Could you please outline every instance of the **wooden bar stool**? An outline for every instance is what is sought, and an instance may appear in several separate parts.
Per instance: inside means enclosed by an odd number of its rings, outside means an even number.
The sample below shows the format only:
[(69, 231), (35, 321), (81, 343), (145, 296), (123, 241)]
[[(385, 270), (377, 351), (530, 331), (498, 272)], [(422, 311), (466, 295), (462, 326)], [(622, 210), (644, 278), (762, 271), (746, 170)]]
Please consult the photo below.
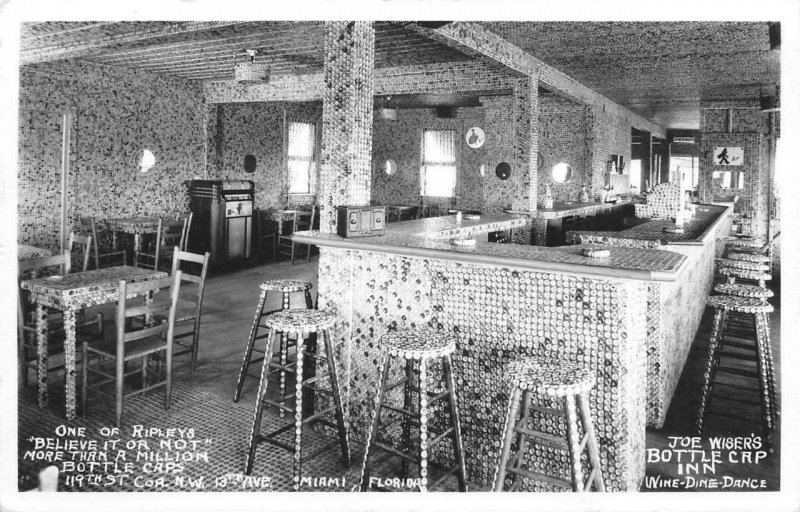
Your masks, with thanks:
[[(247, 372), (250, 365), (264, 360), (266, 354), (254, 346), (257, 340), (265, 339), (269, 334), (259, 334), (260, 329), (268, 327), (261, 323), (261, 319), (275, 311), (264, 311), (269, 292), (282, 293), (282, 311), (290, 308), (291, 293), (304, 293), (305, 301), (305, 308), (310, 309), (314, 308), (310, 292), (312, 285), (309, 281), (301, 280), (268, 280), (261, 283), (260, 287), (261, 291), (244, 356), (237, 381), (237, 385), (234, 396), (234, 403), (239, 401), (245, 377), (258, 377)], [(286, 365), (288, 357), (289, 339), (288, 333), (284, 332), (281, 338), (280, 353), (282, 366)], [(281, 396), (285, 394), (285, 372), (280, 370)], [(256, 359), (252, 359), (253, 352), (260, 354)], [(285, 414), (281, 409), (281, 418)], [(267, 349), (271, 349), (271, 345), (267, 345)]]
[[(380, 340), (382, 356), (378, 377), (379, 383), (370, 428), (368, 433), (360, 483), (361, 492), (370, 489), (370, 475), (373, 468), (394, 456), (399, 456), (402, 461), (401, 471), (406, 475), (409, 461), (419, 466), (419, 490), (425, 492), (428, 488), (428, 467), (434, 465), (428, 461), (428, 452), (443, 439), (450, 438), (455, 465), (445, 471), (431, 486), (435, 486), (451, 474), (456, 474), (459, 490), (463, 492), (467, 490), (458, 408), (456, 398), (451, 356), (457, 347), (453, 338), (437, 332), (400, 331), (386, 333)], [(402, 446), (398, 449), (379, 440), (381, 425), (381, 413), (385, 411), (400, 414), (383, 427), (394, 424), (398, 419), (402, 421)], [(431, 431), (434, 418), (430, 415), (432, 406), (442, 399), (448, 399), (449, 425), (443, 432), (438, 433)], [(440, 392), (428, 389), (428, 375), (429, 363), (441, 360), (445, 390)], [(387, 385), (391, 361), (395, 359), (405, 360), (405, 377)], [(404, 384), (404, 403), (402, 408), (385, 403), (385, 394)], [(416, 448), (417, 454), (412, 455), (411, 426), (418, 427), (420, 445)], [(377, 462), (371, 461), (376, 447), (389, 454)], [(419, 411), (412, 411), (414, 392), (418, 395)], [(414, 385), (414, 365), (419, 371), (418, 385)]]
[(756, 298), (766, 300), (774, 296), (774, 292), (768, 288), (745, 284), (735, 283), (721, 283), (714, 286), (714, 291), (724, 295), (731, 295), (735, 296)]
[(768, 255), (764, 254), (743, 252), (736, 251), (732, 251), (727, 253), (726, 258), (730, 260), (739, 261), (744, 261), (754, 263), (766, 264), (767, 265), (771, 263), (771, 259)]
[[(267, 358), (262, 366), (260, 381), (245, 468), (246, 475), (252, 472), (257, 447), (260, 442), (267, 442), (294, 453), (293, 470), (294, 490), (300, 489), (302, 463), (336, 445), (340, 445), (345, 465), (350, 466), (349, 438), (345, 421), (330, 332), (337, 321), (337, 315), (331, 311), (303, 309), (277, 311), (266, 317), (265, 326), (270, 330), (265, 352), (270, 354), (275, 340), (280, 333), (296, 335), (296, 361), (292, 364), (285, 364), (273, 361), (280, 355)], [(313, 422), (320, 423), (337, 429), (338, 439), (304, 458), (302, 452), (302, 435), (304, 426)], [(281, 395), (277, 402), (267, 398), (269, 369), (277, 369), (295, 374), (295, 392), (293, 397)], [(265, 408), (270, 407), (293, 412), (283, 404), (286, 398), (294, 400), (294, 417), (289, 423), (266, 434), (260, 434), (261, 421)], [(332, 396), (333, 405), (321, 411), (304, 412), (304, 390)], [(318, 374), (303, 367), (305, 358), (314, 363), (321, 361), (327, 365), (327, 373)], [(277, 437), (294, 428), (294, 445), (281, 441)], [(322, 338), (324, 345), (324, 357), (318, 354), (316, 348), (317, 336)], [(329, 378), (330, 389), (319, 387), (320, 380)], [(335, 417), (335, 424), (323, 418), (332, 412)], [(313, 395), (309, 395), (308, 399), (313, 400)]]
[[(709, 413), (746, 421), (748, 418), (721, 412), (709, 411), (712, 397), (752, 405), (760, 405), (762, 430), (767, 448), (772, 451), (772, 435), (775, 428), (777, 413), (777, 405), (774, 378), (774, 367), (769, 334), (769, 313), (773, 311), (773, 306), (760, 297), (746, 297), (730, 295), (716, 295), (708, 297), (707, 304), (715, 309), (715, 312), (709, 345), (700, 406), (696, 424), (697, 433), (702, 435), (705, 415)], [(741, 390), (749, 390), (753, 387), (740, 384), (716, 380), (717, 374), (721, 372), (757, 381), (760, 401), (756, 402), (741, 396)], [(744, 324), (749, 329), (743, 334), (755, 340), (754, 345), (726, 338), (733, 333), (731, 318), (731, 313), (746, 317), (750, 325)], [(721, 364), (721, 357), (742, 361), (755, 361), (756, 370)], [(713, 394), (715, 386), (731, 387), (733, 391), (732, 395)], [(741, 336), (743, 323), (739, 322), (737, 334)]]
[[(588, 396), (594, 385), (594, 375), (588, 370), (572, 363), (544, 364), (533, 358), (525, 358), (509, 363), (508, 376), (511, 382), (511, 390), (504, 431), (501, 443), (500, 458), (495, 474), (493, 491), (503, 491), (507, 473), (513, 474), (513, 491), (519, 487), (521, 477), (581, 492), (589, 490), (593, 483), (596, 491), (605, 491), (600, 467), (598, 449), (589, 410)], [(547, 447), (565, 450), (569, 453), (571, 481), (527, 469), (523, 465), (530, 438)], [(531, 410), (551, 416), (561, 416), (566, 418), (567, 439), (561, 439), (549, 433), (533, 430), (527, 425)], [(566, 406), (562, 410), (539, 407), (530, 404), (533, 392), (540, 396), (563, 398)], [(581, 458), (586, 448), (591, 471), (584, 481)], [(516, 453), (511, 457), (512, 442), (516, 436)], [(583, 435), (579, 436), (578, 425), (580, 419)], [(522, 405), (518, 421), (514, 422)]]
[(766, 282), (772, 279), (772, 275), (765, 271), (763, 265), (756, 269), (752, 268), (742, 268), (739, 266), (719, 265), (717, 269), (718, 274), (727, 278), (728, 283), (734, 284), (741, 280), (756, 282), (758, 286), (762, 288), (766, 287)]

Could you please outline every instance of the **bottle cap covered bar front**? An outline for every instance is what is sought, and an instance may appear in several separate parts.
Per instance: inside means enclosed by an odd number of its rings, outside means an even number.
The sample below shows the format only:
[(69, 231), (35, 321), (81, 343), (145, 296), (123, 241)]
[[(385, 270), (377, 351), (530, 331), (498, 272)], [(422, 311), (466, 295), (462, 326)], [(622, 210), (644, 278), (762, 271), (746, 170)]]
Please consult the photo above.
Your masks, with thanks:
[[(545, 361), (578, 364), (595, 374), (596, 386), (587, 396), (597, 442), (597, 455), (605, 489), (618, 491), (639, 489), (644, 473), (645, 426), (648, 412), (647, 285), (678, 280), (688, 256), (668, 251), (609, 246), (609, 258), (584, 257), (581, 245), (556, 248), (477, 242), (473, 247), (450, 245), (450, 239), (509, 229), (527, 229), (529, 219), (519, 216), (484, 216), (478, 220), (461, 220), (451, 216), (389, 224), (384, 236), (353, 240), (315, 232), (298, 233), (295, 239), (320, 246), (319, 307), (335, 306), (347, 323), (337, 343), (337, 361), (341, 361), (345, 408), (354, 438), (363, 439), (368, 429), (379, 374), (377, 340), (389, 330), (426, 329), (443, 332), (457, 339), (457, 349), (453, 359), (468, 481), (490, 487), (500, 456), (500, 445), (511, 389), (505, 373), (509, 363), (529, 356)], [(561, 438), (567, 437), (568, 417), (535, 412), (563, 408), (552, 397), (532, 395), (527, 424), (530, 430)], [(539, 443), (527, 443), (523, 456), (535, 471), (570, 480), (570, 454)], [(430, 459), (450, 467), (454, 458), (452, 446), (444, 444), (431, 449)], [(558, 486), (522, 477), (521, 490), (564, 490)], [(432, 383), (441, 380), (441, 368), (434, 366), (428, 371)], [(592, 466), (583, 459), (583, 475), (591, 474)], [(393, 382), (400, 373), (388, 377)]]

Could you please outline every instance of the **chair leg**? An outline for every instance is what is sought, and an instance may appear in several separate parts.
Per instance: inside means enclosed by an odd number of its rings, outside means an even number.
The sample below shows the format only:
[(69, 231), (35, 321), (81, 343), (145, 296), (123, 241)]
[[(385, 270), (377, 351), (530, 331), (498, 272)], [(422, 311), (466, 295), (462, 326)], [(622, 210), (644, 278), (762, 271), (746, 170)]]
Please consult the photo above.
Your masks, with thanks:
[(194, 326), (192, 343), (191, 362), (191, 372), (193, 373), (196, 369), (198, 356), (199, 346), (200, 316), (199, 312), (194, 321)]
[(165, 370), (166, 374), (165, 395), (165, 409), (169, 410), (171, 402), (172, 388), (172, 377), (173, 355), (173, 348), (172, 344), (168, 344), (165, 357), (166, 361), (166, 366)]
[[(146, 355), (141, 357), (141, 389), (146, 388), (147, 380), (147, 368), (148, 358)], [(142, 394), (146, 394), (146, 390), (145, 392)]]
[(310, 262), (310, 259), (312, 251), (312, 247), (309, 243), (307, 246), (307, 252), (306, 261), (307, 263)]
[[(259, 299), (254, 318), (249, 335), (248, 341), (237, 381), (237, 385), (233, 400), (236, 404), (239, 401), (242, 389), (249, 367), (255, 340), (266, 299), (267, 290), (262, 290), (260, 294)], [(267, 361), (268, 354), (265, 352), (264, 366), (268, 366)], [(268, 345), (267, 349), (271, 349), (271, 345)]]
[(369, 463), (372, 447), (371, 443), (373, 438), (377, 440), (380, 417), (384, 396), (384, 390), (388, 376), (390, 367), (390, 358), (388, 353), (384, 353), (381, 361), (378, 379), (378, 388), (375, 397), (375, 407), (372, 413), (372, 421), (367, 435), (364, 459), (359, 486), (361, 491), (367, 491), (369, 487), (369, 481), (371, 470)]
[(291, 262), (293, 266), (295, 263), (295, 247), (296, 245), (293, 241), (291, 244)]
[(115, 361), (116, 365), (115, 395), (116, 423), (117, 427), (119, 427), (123, 409), (123, 399), (124, 377), (124, 361), (121, 354), (118, 354)]
[(500, 452), (500, 457), (494, 478), (493, 491), (502, 491), (506, 473), (514, 431), (514, 424), (517, 413), (519, 409), (521, 390), (515, 386), (509, 396), (508, 408), (506, 414), (504, 431)]

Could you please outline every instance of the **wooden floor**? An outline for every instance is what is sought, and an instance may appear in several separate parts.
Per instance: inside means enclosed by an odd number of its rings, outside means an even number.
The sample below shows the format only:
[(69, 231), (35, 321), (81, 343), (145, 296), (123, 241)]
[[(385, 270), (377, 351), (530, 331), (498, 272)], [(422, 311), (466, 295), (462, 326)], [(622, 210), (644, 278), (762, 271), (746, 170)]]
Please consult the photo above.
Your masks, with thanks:
[[(308, 279), (314, 283), (313, 293), (316, 297), (316, 257), (309, 263), (302, 261), (293, 266), (290, 262), (268, 263), (208, 276), (203, 309), (200, 350), (197, 370), (193, 374), (188, 370), (187, 357), (176, 359), (175, 378), (183, 386), (197, 386), (224, 396), (233, 394), (245, 343), (247, 339), (259, 293), (258, 285), (262, 280), (282, 278)], [(670, 409), (664, 429), (647, 431), (646, 447), (663, 453), (670, 448), (673, 435), (683, 439), (693, 436), (701, 380), (712, 311), (707, 309)], [(780, 431), (778, 430), (776, 452), (758, 463), (729, 462), (729, 450), (721, 450), (724, 460), (715, 464), (713, 474), (707, 466), (704, 474), (693, 475), (694, 481), (718, 479), (720, 483), (736, 481), (741, 484), (745, 478), (755, 480), (760, 486), (762, 478), (767, 490), (779, 490)], [(741, 439), (760, 434), (758, 407), (743, 411), (752, 415), (755, 421), (750, 423), (709, 416), (705, 435), (701, 442), (701, 448), (710, 453), (707, 436), (733, 436)], [(694, 466), (680, 465), (673, 460), (668, 463), (647, 463), (647, 479), (641, 490), (653, 489), (656, 480), (686, 479), (686, 471), (692, 471)], [(780, 391), (780, 321), (779, 296), (770, 301), (777, 307), (771, 318), (772, 344), (775, 352), (778, 387)], [(245, 385), (241, 402), (253, 404), (257, 382), (251, 378)], [(276, 296), (267, 307), (278, 308), (279, 302)], [(727, 491), (753, 490), (749, 488), (726, 488)], [(113, 318), (111, 306), (107, 306), (109, 318)], [(709, 490), (696, 487), (682, 490)], [(658, 487), (659, 492), (672, 489)], [(747, 485), (756, 485), (748, 479)]]

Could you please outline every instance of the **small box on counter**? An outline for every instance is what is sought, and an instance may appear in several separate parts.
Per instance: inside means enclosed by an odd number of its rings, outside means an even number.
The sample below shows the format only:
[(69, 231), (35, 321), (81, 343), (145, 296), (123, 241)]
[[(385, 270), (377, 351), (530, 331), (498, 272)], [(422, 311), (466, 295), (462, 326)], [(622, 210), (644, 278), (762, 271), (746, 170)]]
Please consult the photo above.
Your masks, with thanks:
[(385, 234), (386, 212), (386, 206), (339, 206), (337, 220), (337, 235), (348, 238), (378, 236)]

